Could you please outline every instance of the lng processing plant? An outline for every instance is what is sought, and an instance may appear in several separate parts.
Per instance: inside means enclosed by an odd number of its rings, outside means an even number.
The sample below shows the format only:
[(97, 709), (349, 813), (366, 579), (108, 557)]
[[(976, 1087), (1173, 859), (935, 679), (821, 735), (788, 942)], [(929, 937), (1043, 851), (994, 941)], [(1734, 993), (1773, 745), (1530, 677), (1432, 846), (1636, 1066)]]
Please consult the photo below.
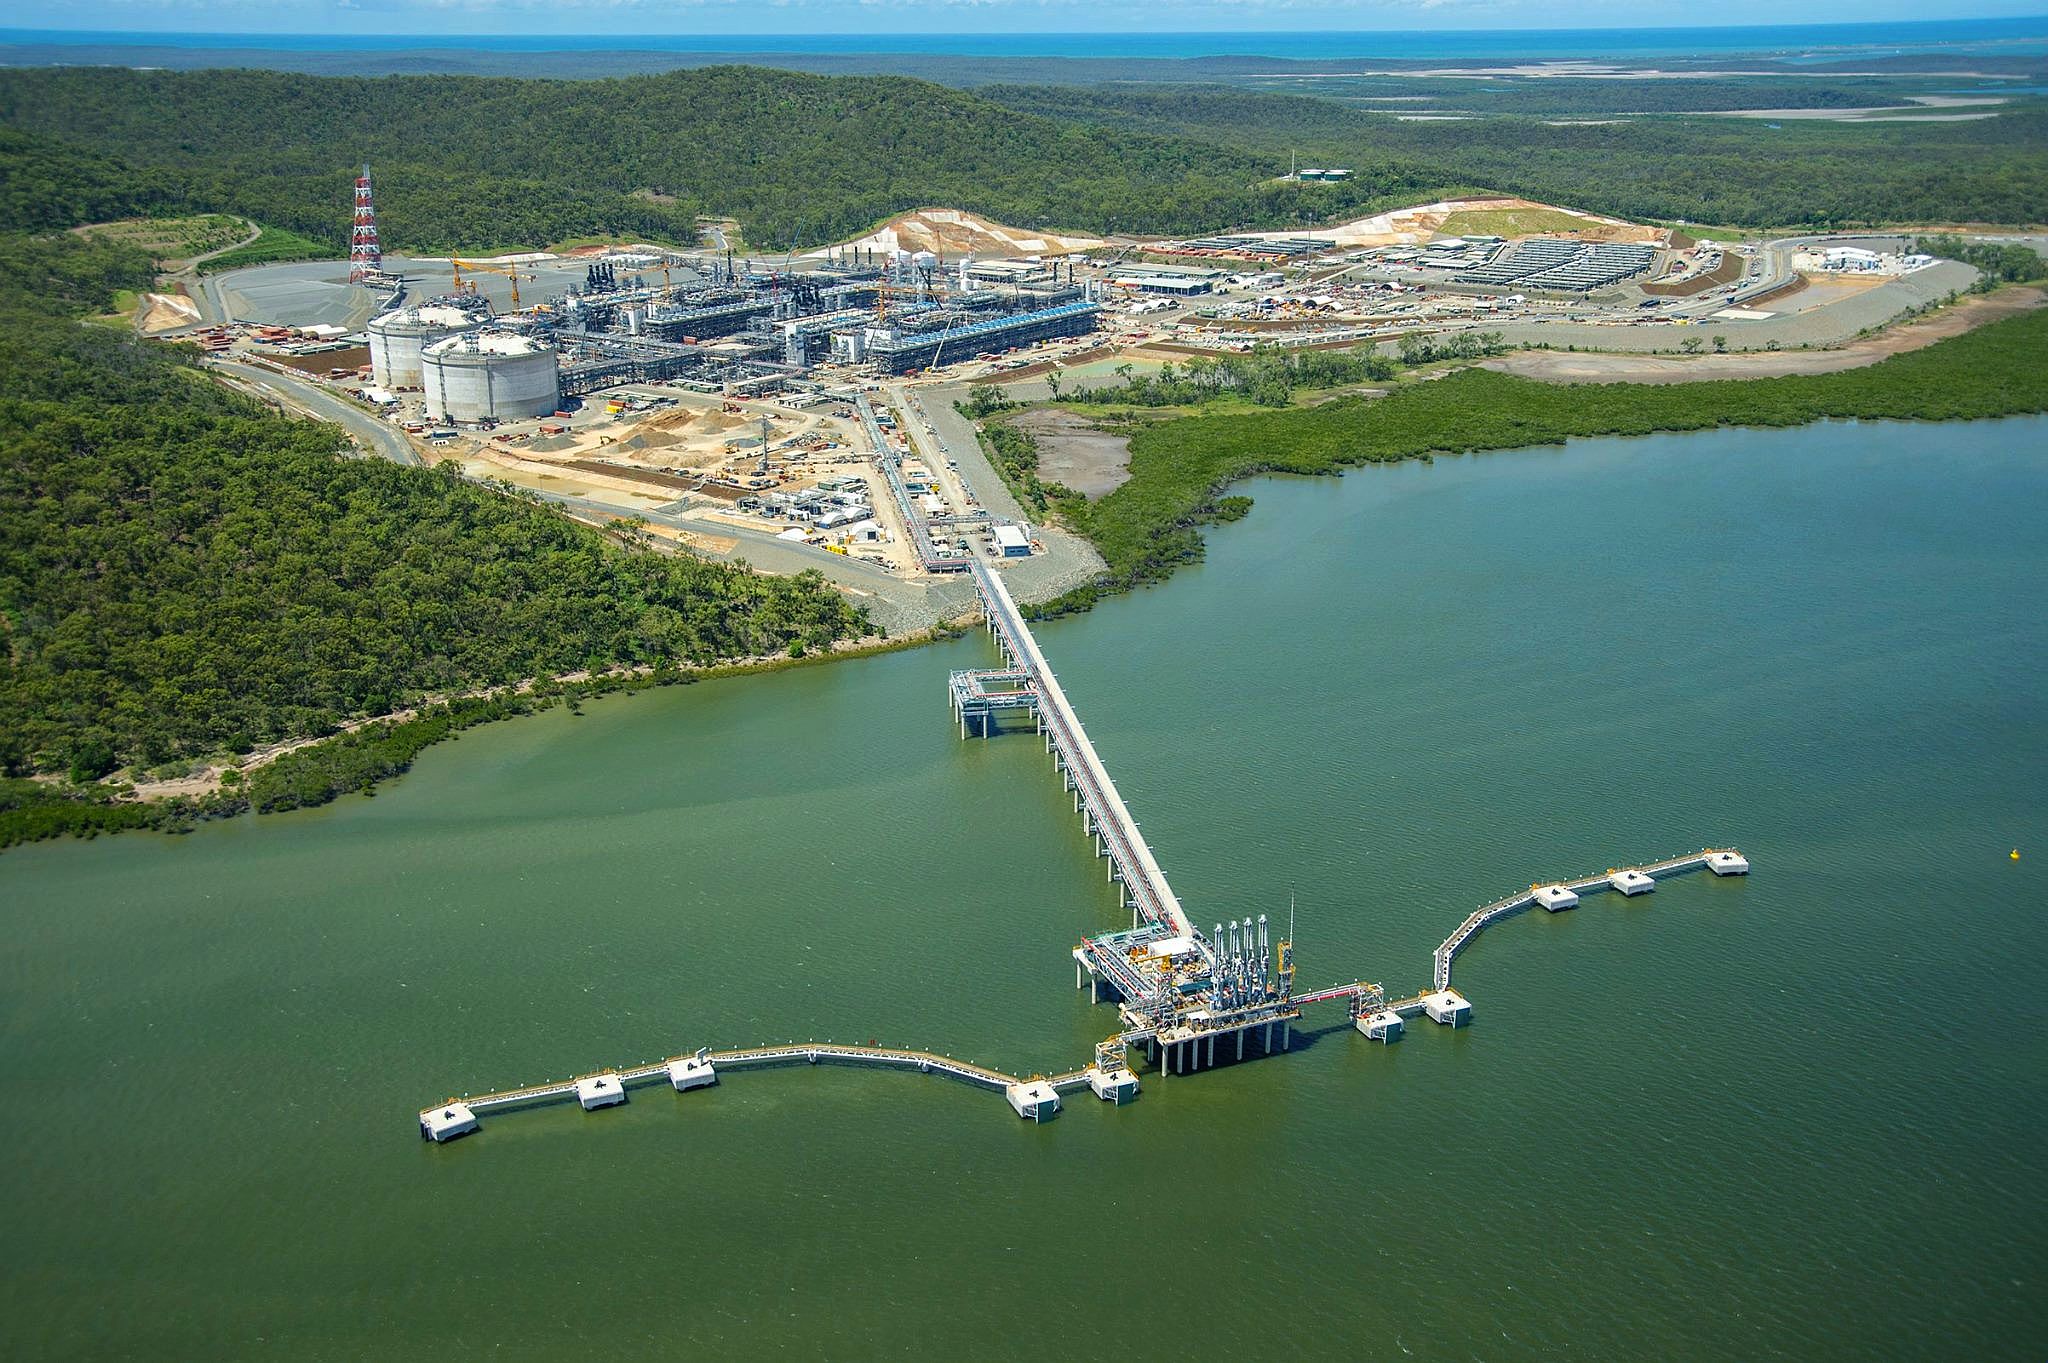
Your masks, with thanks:
[(1291, 935), (1276, 937), (1266, 915), (1213, 924), (1206, 933), (1190, 916), (1161, 869), (996, 568), (974, 558), (969, 565), (986, 627), (1002, 658), (1001, 667), (951, 673), (946, 692), (962, 736), (994, 737), (1004, 715), (1027, 715), (1073, 800), (1073, 809), (1130, 917), (1130, 926), (1087, 938), (1071, 949), (1077, 987), (1089, 987), (1093, 1002), (1115, 1005), (1118, 1025), (1081, 1066), (1060, 1073), (1018, 1076), (930, 1051), (812, 1041), (719, 1050), (704, 1048), (658, 1061), (552, 1082), (448, 1099), (417, 1114), (421, 1136), (439, 1143), (479, 1130), (481, 1114), (574, 1098), (587, 1111), (624, 1103), (634, 1086), (664, 1084), (678, 1092), (716, 1085), (720, 1071), (777, 1065), (832, 1063), (938, 1073), (1002, 1093), (1017, 1116), (1040, 1122), (1059, 1112), (1064, 1094), (1084, 1088), (1119, 1106), (1138, 1093), (1137, 1064), (1150, 1063), (1162, 1076), (1185, 1074), (1246, 1056), (1287, 1050), (1295, 1021), (1311, 1005), (1342, 1004), (1359, 1033), (1384, 1043), (1396, 1040), (1416, 1015), (1453, 1028), (1469, 1022), (1472, 1005), (1450, 984), (1453, 959), (1487, 926), (1535, 905), (1555, 913), (1577, 907), (1582, 894), (1610, 890), (1628, 898), (1654, 891), (1659, 879), (1703, 868), (1720, 877), (1747, 874), (1749, 862), (1736, 850), (1710, 848), (1688, 855), (1568, 881), (1537, 885), (1474, 911), (1435, 951), (1430, 988), (1392, 1000), (1381, 985), (1357, 981), (1297, 992)]
[[(968, 261), (946, 271), (934, 252), (845, 250), (800, 271), (736, 266), (731, 253), (710, 262), (669, 251), (616, 254), (587, 265), (581, 285), (522, 310), (519, 282), (537, 279), (517, 256), (486, 261), (452, 258), (453, 292), (406, 307), (407, 280), (386, 270), (369, 167), (356, 180), (350, 256), (350, 282), (389, 291), (367, 327), (373, 383), (385, 394), (423, 388), (427, 416), (438, 421), (484, 424), (552, 413), (563, 399), (624, 383), (693, 379), (728, 395), (781, 387), (826, 359), (898, 375), (988, 353), (1091, 332), (1101, 311), (1090, 286), (1075, 285), (1070, 262), (1063, 283), (1057, 265), (1012, 277), (1006, 290), (976, 283)], [(475, 288), (479, 275), (510, 278), (512, 311), (500, 316)]]

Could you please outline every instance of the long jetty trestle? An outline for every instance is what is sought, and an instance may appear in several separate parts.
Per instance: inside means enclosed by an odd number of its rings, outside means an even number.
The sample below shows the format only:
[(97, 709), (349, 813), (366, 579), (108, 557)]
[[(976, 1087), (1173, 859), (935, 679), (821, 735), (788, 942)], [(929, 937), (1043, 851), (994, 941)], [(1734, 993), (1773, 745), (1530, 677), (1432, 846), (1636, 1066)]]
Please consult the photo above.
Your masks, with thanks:
[(1140, 1087), (1128, 1059), (1135, 1046), (1163, 1078), (1231, 1062), (1288, 1049), (1303, 1007), (1342, 1002), (1359, 1033), (1389, 1043), (1418, 1015), (1452, 1027), (1470, 1021), (1470, 1003), (1450, 985), (1453, 961), (1487, 926), (1536, 905), (1556, 913), (1576, 906), (1582, 894), (1611, 890), (1630, 897), (1652, 891), (1660, 879), (1704, 868), (1719, 876), (1747, 874), (1750, 865), (1737, 850), (1717, 848), (1592, 876), (1543, 884), (1476, 909), (1433, 953), (1432, 989), (1391, 1001), (1380, 986), (1360, 981), (1296, 993), (1292, 941), (1274, 940), (1266, 916), (1218, 923), (1206, 934), (1189, 919), (998, 574), (978, 559), (970, 566), (989, 632), (1003, 655), (1004, 667), (952, 672), (947, 694), (962, 736), (992, 737), (1002, 714), (1028, 713), (1120, 900), (1131, 912), (1131, 927), (1087, 939), (1072, 949), (1077, 986), (1118, 1007), (1120, 1029), (1097, 1047), (1089, 1065), (1057, 1074), (1023, 1077), (925, 1050), (811, 1041), (729, 1050), (710, 1050), (572, 1079), (451, 1099), (419, 1114), (420, 1134), (439, 1143), (478, 1129), (481, 1114), (575, 1098), (587, 1111), (624, 1103), (629, 1089), (664, 1082), (679, 1092), (716, 1084), (720, 1070), (823, 1063), (898, 1069), (945, 1076), (1003, 1093), (1018, 1116), (1040, 1122), (1060, 1110), (1062, 1095), (1085, 1086), (1105, 1101), (1122, 1104)]

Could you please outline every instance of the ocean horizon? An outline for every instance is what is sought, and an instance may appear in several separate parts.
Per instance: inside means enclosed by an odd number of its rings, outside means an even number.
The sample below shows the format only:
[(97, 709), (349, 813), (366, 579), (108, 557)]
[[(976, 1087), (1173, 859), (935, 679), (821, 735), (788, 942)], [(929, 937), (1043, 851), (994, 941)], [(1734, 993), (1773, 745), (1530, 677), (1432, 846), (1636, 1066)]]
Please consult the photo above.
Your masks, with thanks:
[(1872, 23), (1705, 27), (1464, 30), (1262, 30), (1189, 32), (871, 33), (556, 33), (552, 34), (218, 33), (130, 30), (59, 30), (0, 28), (0, 45), (391, 52), (453, 48), (511, 52), (601, 51), (624, 48), (684, 53), (1098, 57), (1172, 59), (1256, 56), (1284, 59), (1472, 60), (1489, 58), (1598, 59), (1754, 54), (1814, 60), (1936, 53), (1986, 55), (2048, 54), (2048, 15), (2036, 17)]

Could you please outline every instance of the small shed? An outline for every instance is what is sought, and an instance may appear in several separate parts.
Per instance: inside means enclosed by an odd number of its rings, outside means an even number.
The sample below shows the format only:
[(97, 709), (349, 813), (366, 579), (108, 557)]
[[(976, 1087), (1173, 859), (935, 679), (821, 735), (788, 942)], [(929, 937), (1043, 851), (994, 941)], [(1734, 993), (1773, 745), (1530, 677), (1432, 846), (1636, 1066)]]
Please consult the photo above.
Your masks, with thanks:
[(1405, 1030), (1405, 1022), (1399, 1014), (1389, 1009), (1383, 1009), (1358, 1018), (1355, 1025), (1358, 1031), (1368, 1038), (1388, 1043), (1400, 1038)]
[(421, 1135), (439, 1144), (478, 1130), (480, 1125), (472, 1110), (465, 1103), (454, 1102), (423, 1112), (420, 1117)]
[(1089, 1074), (1090, 1086), (1098, 1098), (1118, 1105), (1136, 1096), (1140, 1083), (1134, 1073), (1127, 1068), (1120, 1067), (1106, 1071), (1091, 1067)]
[(1005, 1091), (1007, 1100), (1019, 1116), (1037, 1122), (1047, 1120), (1059, 1111), (1061, 1104), (1058, 1092), (1042, 1078), (1008, 1086)]
[(1633, 896), (1654, 891), (1657, 885), (1654, 879), (1640, 870), (1628, 869), (1611, 872), (1607, 878), (1608, 884), (1626, 896)]
[(585, 1111), (622, 1104), (626, 1101), (626, 1094), (619, 1076), (613, 1072), (576, 1080), (575, 1088), (577, 1099)]
[(670, 1061), (667, 1067), (668, 1077), (673, 1088), (679, 1092), (716, 1084), (717, 1080), (715, 1065), (701, 1052), (695, 1056)]
[(1440, 1024), (1455, 1027), (1465, 1025), (1470, 1020), (1471, 1006), (1456, 990), (1446, 989), (1423, 996), (1424, 1012), (1434, 1021)]

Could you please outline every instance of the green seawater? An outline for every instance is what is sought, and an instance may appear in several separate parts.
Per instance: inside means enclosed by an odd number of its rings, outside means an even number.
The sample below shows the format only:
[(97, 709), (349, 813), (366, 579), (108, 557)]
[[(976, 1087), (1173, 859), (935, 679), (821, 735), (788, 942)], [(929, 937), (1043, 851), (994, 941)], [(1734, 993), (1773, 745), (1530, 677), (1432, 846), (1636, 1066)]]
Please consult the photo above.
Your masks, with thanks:
[(1697, 876), (1495, 926), (1458, 963), (1475, 1022), (1377, 1046), (1328, 1009), (1286, 1055), (1160, 1079), (1120, 1110), (1081, 1094), (1043, 1127), (1017, 1121), (998, 1097), (942, 1079), (826, 1067), (733, 1074), (712, 1091), (637, 1090), (623, 1110), (508, 1113), (446, 1148), (418, 1140), (414, 1112), (439, 1098), (717, 1045), (818, 1037), (928, 1046), (1024, 1073), (1079, 1065), (1114, 1020), (1072, 987), (1072, 943), (1123, 920), (1045, 756), (1029, 734), (962, 743), (944, 705), (945, 672), (993, 658), (980, 635), (896, 655), (647, 693), (470, 732), (373, 797), (197, 831), (34, 846), (0, 855), (0, 1352), (9, 1358), (703, 1358), (2038, 1359), (2048, 1335), (2048, 717), (2048, 421), (1852, 426), (1611, 441), (1250, 485), (1254, 514), (1213, 532), (1207, 564), (1039, 634), (1120, 787), (1197, 921), (1297, 909), (1301, 983), (1425, 984), (1430, 949), (1473, 907), (1532, 881), (1731, 843), (1757, 865), (1746, 882)]

